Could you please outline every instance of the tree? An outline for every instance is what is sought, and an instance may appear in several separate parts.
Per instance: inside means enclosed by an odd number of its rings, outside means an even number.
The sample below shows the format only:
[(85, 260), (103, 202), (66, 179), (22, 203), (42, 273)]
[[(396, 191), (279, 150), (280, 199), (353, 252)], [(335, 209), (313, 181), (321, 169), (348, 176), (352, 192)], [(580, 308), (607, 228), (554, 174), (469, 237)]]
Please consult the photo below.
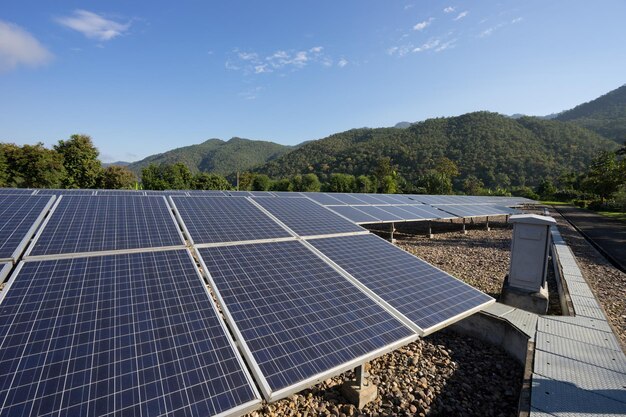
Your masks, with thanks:
[(193, 189), (200, 190), (227, 190), (231, 188), (231, 184), (223, 176), (216, 174), (205, 173), (203, 172), (195, 175), (192, 180), (192, 185)]
[(353, 192), (356, 187), (356, 178), (352, 175), (339, 173), (335, 173), (331, 175), (329, 186), (329, 191), (336, 192), (342, 192), (346, 193)]
[(308, 192), (319, 192), (321, 188), (321, 183), (316, 175), (312, 173), (302, 175), (302, 190), (299, 191)]
[(553, 183), (551, 179), (547, 178), (544, 178), (540, 183), (537, 189), (537, 193), (543, 198), (548, 198), (552, 196), (556, 193), (557, 190)]
[(181, 190), (190, 189), (191, 187), (192, 174), (188, 167), (182, 163), (177, 163), (173, 164), (164, 166), (163, 175), (163, 180), (167, 183), (167, 189), (177, 190)]
[(252, 190), (257, 191), (268, 191), (270, 187), (271, 183), (270, 179), (267, 175), (263, 174), (257, 174), (253, 180), (252, 183)]
[(380, 188), (381, 193), (388, 194), (392, 194), (397, 192), (398, 190), (396, 179), (393, 175), (388, 175), (384, 177), (383, 176)]
[(284, 178), (284, 179), (277, 180), (271, 183), (270, 190), (275, 191), (288, 191), (290, 190), (292, 185), (289, 179)]
[(46, 149), (41, 142), (34, 145), (25, 145), (21, 147), (14, 144), (1, 144), (6, 161), (7, 169), (6, 181), (7, 185), (12, 187), (51, 188), (59, 188), (65, 176), (65, 170), (63, 164), (63, 157), (57, 151)]
[(367, 193), (374, 192), (376, 191), (372, 189), (372, 182), (369, 177), (365, 175), (361, 175), (356, 178), (356, 191), (360, 193)]
[(117, 165), (112, 165), (102, 170), (98, 183), (98, 187), (106, 189), (132, 189), (135, 187), (137, 180), (135, 174), (126, 167)]
[(439, 195), (448, 194), (452, 193), (452, 183), (450, 178), (437, 172), (434, 170), (430, 170), (424, 175), (420, 178), (419, 182), (419, 186), (425, 189), (426, 193)]
[(8, 176), (8, 166), (3, 147), (0, 147), (0, 187), (5, 187), (7, 186)]
[(463, 188), (464, 192), (468, 195), (478, 195), (480, 191), (484, 186), (484, 183), (480, 179), (473, 175), (468, 175), (463, 181)]
[(54, 146), (54, 150), (63, 156), (63, 163), (66, 173), (63, 184), (66, 188), (94, 188), (96, 185), (100, 176), (102, 167), (98, 158), (99, 152), (93, 143), (90, 137), (86, 135), (79, 135), (75, 134), (70, 137), (70, 141), (59, 140), (58, 144)]
[(152, 190), (164, 190), (169, 188), (168, 183), (164, 180), (163, 173), (163, 168), (152, 163), (151, 163), (146, 167), (142, 168), (141, 175), (141, 181), (143, 189)]
[(252, 183), (256, 175), (252, 173), (248, 172), (244, 172), (239, 175), (239, 179), (238, 190), (244, 191), (249, 190), (251, 190), (252, 186)]
[(586, 177), (583, 181), (583, 188), (587, 191), (599, 196), (603, 202), (617, 192), (622, 184), (626, 183), (626, 163), (624, 159), (620, 159), (617, 152), (603, 152), (594, 159), (587, 172)]

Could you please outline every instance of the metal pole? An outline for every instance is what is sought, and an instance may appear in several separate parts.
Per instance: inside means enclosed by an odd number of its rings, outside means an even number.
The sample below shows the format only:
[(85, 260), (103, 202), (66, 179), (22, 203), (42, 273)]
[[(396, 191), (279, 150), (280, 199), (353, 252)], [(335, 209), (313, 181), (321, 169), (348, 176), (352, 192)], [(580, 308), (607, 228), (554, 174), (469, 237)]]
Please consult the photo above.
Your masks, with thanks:
[(462, 231), (463, 234), (466, 234), (466, 220), (467, 219), (463, 218)]
[(364, 373), (365, 375), (364, 368), (364, 364), (355, 368), (356, 386), (361, 387), (365, 386), (365, 378)]
[(431, 240), (434, 237), (432, 233), (432, 227), (431, 223), (433, 222), (429, 221), (428, 222), (428, 236)]
[(394, 236), (395, 226), (394, 222), (391, 222), (390, 225), (391, 225), (390, 234), (390, 242), (393, 243), (395, 242)]
[(487, 215), (486, 220), (486, 231), (490, 231), (489, 222), (489, 218)]

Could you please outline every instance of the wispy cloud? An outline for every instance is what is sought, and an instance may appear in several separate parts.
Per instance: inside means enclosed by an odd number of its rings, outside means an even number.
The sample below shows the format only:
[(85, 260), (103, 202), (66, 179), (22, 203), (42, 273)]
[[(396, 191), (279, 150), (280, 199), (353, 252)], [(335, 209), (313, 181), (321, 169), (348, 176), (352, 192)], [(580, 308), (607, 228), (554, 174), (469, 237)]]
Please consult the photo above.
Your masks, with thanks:
[(518, 17), (514, 19), (509, 23), (513, 24), (518, 23), (522, 21), (523, 21), (523, 17)]
[(430, 18), (424, 21), (418, 23), (413, 26), (413, 30), (417, 31), (421, 31), (423, 30), (431, 24), (434, 19), (435, 18), (431, 17)]
[(258, 96), (261, 91), (263, 91), (263, 87), (258, 86), (248, 90), (239, 93), (238, 96), (243, 99), (246, 100), (255, 100)]
[(457, 9), (455, 7), (449, 6), (443, 9), (444, 14), (445, 13), (448, 14), (453, 12)]
[(131, 27), (131, 22), (123, 23), (117, 22), (92, 12), (84, 10), (75, 10), (71, 16), (62, 17), (54, 19), (60, 24), (66, 27), (77, 31), (89, 38), (101, 41), (108, 41), (116, 37), (123, 35)]
[(423, 52), (432, 49), (436, 48), (441, 44), (441, 40), (439, 39), (434, 38), (429, 40), (425, 43), (420, 46), (413, 49), (412, 52)]
[(25, 30), (14, 24), (0, 20), (0, 72), (10, 71), (20, 66), (24, 66), (35, 67), (43, 65), (49, 62), (54, 57), (35, 37)]
[(491, 36), (494, 32), (501, 28), (510, 24), (515, 24), (520, 22), (523, 21), (523, 17), (519, 17), (514, 19), (509, 22), (502, 22), (496, 25), (490, 27), (482, 31), (478, 36), (478, 37), (483, 38)]
[(445, 50), (454, 48), (456, 45), (456, 43), (457, 39), (453, 39), (439, 44), (439, 46), (435, 48), (435, 52), (440, 52), (445, 51)]
[(452, 20), (457, 21), (461, 19), (462, 19), (468, 15), (469, 13), (468, 11), (464, 11), (460, 13)]
[[(226, 62), (225, 67), (230, 70), (241, 71), (247, 74), (262, 74), (298, 70), (312, 64), (317, 64), (326, 67), (330, 67), (334, 65), (333, 59), (326, 54), (322, 46), (315, 46), (305, 50), (278, 50), (268, 55), (264, 55), (251, 51), (241, 51), (236, 48)], [(337, 66), (342, 67), (348, 64), (347, 60), (343, 58), (337, 62)]]

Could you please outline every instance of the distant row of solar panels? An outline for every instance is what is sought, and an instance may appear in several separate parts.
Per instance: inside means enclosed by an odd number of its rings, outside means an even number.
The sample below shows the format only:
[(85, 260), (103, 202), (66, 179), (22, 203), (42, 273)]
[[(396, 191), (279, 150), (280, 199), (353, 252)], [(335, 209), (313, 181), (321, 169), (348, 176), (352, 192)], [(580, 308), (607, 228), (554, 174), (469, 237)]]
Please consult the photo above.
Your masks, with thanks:
[[(230, 342), (213, 343), (213, 337), (224, 338), (224, 330), (214, 323), (215, 308), (203, 309), (208, 293), (198, 290), (198, 273), (187, 249), (170, 247), (179, 242), (180, 232), (171, 228), (174, 221), (162, 197), (76, 196), (61, 196), (28, 253), (27, 262), (19, 265), (1, 296), (3, 316), (10, 318), (0, 326), (0, 365), (9, 371), (0, 378), (0, 401), (8, 415), (47, 414), (104, 414), (115, 411), (149, 415), (240, 413), (258, 404), (258, 395)], [(170, 197), (180, 223), (192, 243), (208, 279), (266, 399), (278, 399), (395, 348), (461, 318), (493, 302), (491, 298), (388, 243), (307, 199), (227, 198)], [(398, 265), (403, 265), (400, 285), (393, 284)], [(208, 218), (213, 227), (203, 227)]]

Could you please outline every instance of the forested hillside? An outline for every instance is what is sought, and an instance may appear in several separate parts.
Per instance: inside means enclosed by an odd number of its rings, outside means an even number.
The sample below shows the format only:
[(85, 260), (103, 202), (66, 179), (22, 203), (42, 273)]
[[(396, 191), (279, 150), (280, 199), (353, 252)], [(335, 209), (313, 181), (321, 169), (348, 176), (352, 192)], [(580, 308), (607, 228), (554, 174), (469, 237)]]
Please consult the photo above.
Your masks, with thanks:
[(182, 163), (188, 167), (192, 173), (209, 172), (221, 175), (226, 175), (238, 171), (245, 171), (274, 159), (292, 149), (293, 147), (265, 141), (256, 141), (239, 138), (233, 138), (227, 141), (216, 139), (210, 139), (200, 144), (178, 148), (167, 152), (150, 156), (140, 161), (130, 164), (128, 168), (139, 175), (142, 169), (151, 164), (159, 165), (166, 164)]
[(567, 121), (572, 122), (589, 129), (620, 144), (626, 142), (626, 84), (592, 101), (579, 105), (572, 109), (559, 114), (556, 119), (562, 121)]
[(583, 170), (595, 155), (604, 150), (614, 150), (617, 145), (593, 132), (569, 123), (526, 117), (515, 119), (489, 112), (475, 112), (456, 117), (432, 119), (414, 124), (407, 128), (356, 129), (336, 134), (324, 139), (309, 143), (266, 164), (254, 171), (266, 174), (273, 178), (284, 178), (298, 174), (315, 173), (324, 183), (333, 172), (356, 175), (370, 175), (376, 170), (381, 158), (389, 157), (400, 175), (409, 183), (415, 183), (424, 174), (436, 167), (437, 161), (446, 158), (455, 162), (461, 175), (455, 180), (459, 182), (470, 176), (478, 177), (487, 187), (504, 187), (520, 185), (536, 185), (545, 177), (555, 178), (563, 172)]

